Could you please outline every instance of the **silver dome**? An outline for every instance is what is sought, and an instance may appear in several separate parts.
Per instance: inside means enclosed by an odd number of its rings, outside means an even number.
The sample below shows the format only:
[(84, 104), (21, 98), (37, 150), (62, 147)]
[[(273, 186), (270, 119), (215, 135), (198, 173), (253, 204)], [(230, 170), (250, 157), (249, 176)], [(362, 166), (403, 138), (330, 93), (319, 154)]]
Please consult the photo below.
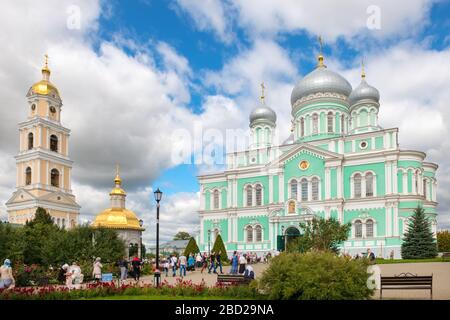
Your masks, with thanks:
[(366, 82), (364, 78), (363, 78), (361, 82), (351, 93), (349, 97), (349, 101), (351, 105), (356, 103), (356, 102), (364, 99), (368, 99), (373, 100), (377, 102), (379, 102), (380, 96), (379, 92), (375, 87), (371, 86)]
[(277, 117), (275, 112), (269, 107), (265, 105), (262, 104), (256, 108), (251, 112), (249, 117), (250, 123), (251, 124), (256, 121), (259, 120), (263, 120), (271, 122), (275, 125)]
[(339, 93), (344, 95), (349, 96), (352, 91), (352, 87), (348, 81), (340, 75), (335, 72), (329, 70), (324, 66), (319, 66), (314, 70), (308, 74), (301, 80), (297, 84), (294, 88), (291, 95), (291, 105), (293, 106), (297, 100), (307, 95), (316, 93), (321, 92), (328, 92)]

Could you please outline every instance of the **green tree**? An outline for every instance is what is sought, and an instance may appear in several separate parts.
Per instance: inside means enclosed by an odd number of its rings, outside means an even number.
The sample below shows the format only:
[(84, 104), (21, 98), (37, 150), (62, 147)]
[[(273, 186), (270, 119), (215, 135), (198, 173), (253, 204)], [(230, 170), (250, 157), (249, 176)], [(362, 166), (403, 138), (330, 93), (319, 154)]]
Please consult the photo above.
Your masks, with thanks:
[(222, 263), (228, 261), (228, 257), (226, 249), (224, 243), (220, 234), (219, 234), (215, 240), (213, 247), (211, 252), (215, 252), (217, 255), (220, 251), (221, 255), (220, 253)]
[(32, 226), (36, 224), (45, 224), (52, 225), (54, 224), (53, 220), (51, 216), (44, 208), (40, 207), (38, 207), (35, 212), (35, 215), (33, 220), (29, 221), (27, 221), (26, 225), (28, 226)]
[(188, 232), (182, 231), (178, 232), (173, 238), (173, 240), (187, 240), (191, 238), (191, 236)]
[(438, 251), (441, 252), (450, 252), (450, 232), (447, 230), (443, 231), (441, 231), (437, 233), (437, 237)]
[(193, 253), (194, 255), (201, 251), (199, 249), (199, 248), (194, 237), (191, 237), (185, 249), (184, 254), (187, 258), (189, 255), (189, 254)]
[(300, 228), (303, 234), (296, 240), (297, 247), (300, 252), (306, 252), (311, 250), (326, 251), (330, 251), (336, 253), (340, 252), (339, 251), (338, 245), (348, 239), (348, 235), (351, 227), (350, 223), (342, 225), (334, 218), (327, 219), (314, 217), (314, 218), (306, 223), (301, 223)]
[(411, 259), (434, 258), (437, 254), (437, 244), (432, 232), (430, 222), (425, 214), (425, 210), (421, 207), (417, 207), (414, 211), (407, 231), (403, 240), (401, 251), (403, 259)]

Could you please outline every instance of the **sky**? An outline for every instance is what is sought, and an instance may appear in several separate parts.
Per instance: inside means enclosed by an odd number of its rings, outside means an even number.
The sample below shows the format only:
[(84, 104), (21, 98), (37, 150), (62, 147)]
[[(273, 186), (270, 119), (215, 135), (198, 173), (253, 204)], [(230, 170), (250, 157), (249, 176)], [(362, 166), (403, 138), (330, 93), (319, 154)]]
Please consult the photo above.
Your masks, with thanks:
[(127, 206), (145, 221), (144, 243), (151, 244), (155, 238), (155, 203), (152, 192), (159, 187), (163, 192), (160, 221), (161, 241), (170, 240), (177, 231), (198, 232), (199, 187), (196, 175), (223, 169), (224, 142), (214, 138), (233, 129), (246, 137), (248, 126), (248, 114), (258, 105), (261, 81), (266, 85), (266, 103), (277, 112), (277, 129), (281, 141), (289, 136), (291, 116), (290, 95), (295, 84), (314, 68), (319, 47), (317, 37), (322, 36), (326, 66), (346, 77), (355, 88), (359, 83), (361, 59), (364, 59), (368, 83), (379, 89), (381, 95), (379, 121), (383, 128), (399, 127), (400, 148), (427, 152), (427, 160), (438, 163), (438, 229), (450, 228), (450, 128), (450, 87), (450, 1), (426, 0), (349, 0), (345, 1), (259, 0), (180, 0), (166, 1), (144, 0), (121, 1), (79, 0), (55, 0), (37, 1), (3, 2), (0, 14), (0, 100), (0, 220), (7, 220), (5, 204), (15, 189), (15, 156), (18, 151), (18, 123), (27, 118), (26, 93), (31, 85), (39, 80), (44, 54), (48, 54), (52, 81), (58, 88), (63, 99), (62, 124), (71, 129), (70, 156), (73, 160), (72, 189), (81, 207), (80, 223), (92, 221), (96, 214), (109, 206), (109, 192), (112, 187), (116, 164), (120, 164), (123, 186), (127, 193)]

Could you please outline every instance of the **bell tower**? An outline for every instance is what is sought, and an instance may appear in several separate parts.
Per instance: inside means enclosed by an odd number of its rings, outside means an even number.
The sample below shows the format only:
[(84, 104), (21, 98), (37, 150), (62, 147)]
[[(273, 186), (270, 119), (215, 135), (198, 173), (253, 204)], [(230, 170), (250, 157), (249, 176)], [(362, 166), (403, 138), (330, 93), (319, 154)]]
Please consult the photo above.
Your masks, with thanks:
[(24, 224), (28, 220), (32, 220), (37, 207), (44, 207), (59, 226), (68, 229), (77, 225), (80, 207), (77, 203), (71, 189), (71, 180), (72, 162), (69, 157), (69, 142), (70, 130), (61, 125), (61, 119), (62, 101), (57, 87), (50, 82), (50, 76), (51, 72), (48, 66), (48, 56), (45, 54), (45, 62), (42, 70), (42, 79), (31, 86), (26, 96), (28, 104), (28, 118), (23, 122), (19, 123), (19, 154), (15, 157), (17, 170), (16, 183), (16, 190), (6, 204), (8, 213), (8, 218), (10, 223)]

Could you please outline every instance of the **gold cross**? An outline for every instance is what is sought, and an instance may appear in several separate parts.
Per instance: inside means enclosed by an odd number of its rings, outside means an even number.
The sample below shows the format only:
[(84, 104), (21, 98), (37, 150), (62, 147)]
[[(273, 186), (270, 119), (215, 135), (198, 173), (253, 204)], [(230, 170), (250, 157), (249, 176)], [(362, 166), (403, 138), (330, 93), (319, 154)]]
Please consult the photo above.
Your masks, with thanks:
[(361, 77), (364, 78), (365, 78), (366, 75), (365, 74), (364, 58), (365, 57), (362, 57), (361, 66), (362, 66), (362, 70)]
[(260, 96), (261, 102), (264, 102), (265, 96), (265, 91), (264, 93), (265, 88), (264, 83), (263, 81), (261, 84), (261, 98)]
[(120, 170), (119, 164), (116, 164), (116, 175), (119, 175), (119, 168)]
[(320, 49), (320, 55), (324, 54), (323, 53), (323, 41), (321, 36), (318, 37), (318, 38)]
[(48, 54), (46, 54), (44, 55), (45, 59), (45, 67), (48, 68)]

